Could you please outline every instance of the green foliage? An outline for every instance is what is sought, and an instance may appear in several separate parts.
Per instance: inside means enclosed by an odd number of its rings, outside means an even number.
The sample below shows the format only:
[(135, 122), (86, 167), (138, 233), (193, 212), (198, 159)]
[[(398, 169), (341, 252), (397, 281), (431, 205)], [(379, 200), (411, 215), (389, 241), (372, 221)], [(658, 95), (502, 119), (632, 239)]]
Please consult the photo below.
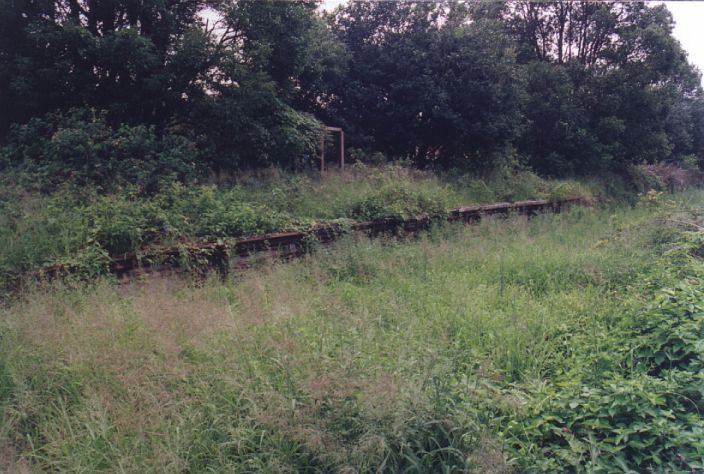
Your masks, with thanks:
[(345, 218), (365, 220), (414, 217), (425, 214), (435, 217), (443, 215), (449, 208), (478, 203), (535, 198), (559, 199), (576, 195), (589, 199), (594, 194), (603, 194), (598, 187), (567, 181), (546, 181), (527, 171), (496, 173), (482, 180), (468, 175), (438, 175), (395, 165), (376, 168), (357, 164), (346, 173), (330, 173), (322, 180), (318, 174), (292, 175), (276, 169), (240, 175), (237, 184), (226, 186), (184, 185), (177, 181), (161, 180), (149, 194), (142, 186), (117, 187), (108, 193), (105, 189), (86, 186), (80, 191), (64, 186), (49, 195), (26, 192), (22, 186), (0, 185), (0, 236), (6, 244), (0, 251), (0, 267), (5, 278), (36, 269), (44, 265), (63, 264), (89, 277), (105, 271), (109, 255), (138, 252), (153, 244), (169, 245), (203, 239), (229, 238), (306, 227), (312, 222)]
[[(640, 315), (633, 324), (636, 339), (633, 346), (633, 363), (652, 374), (657, 375), (665, 371), (676, 370), (698, 374), (704, 370), (704, 346), (700, 336), (704, 325), (704, 310), (701, 305), (702, 293), (697, 280), (688, 279), (671, 289), (662, 290), (652, 308)], [(699, 395), (698, 402), (702, 402), (701, 397), (704, 393)]]
[(351, 208), (347, 211), (347, 217), (363, 220), (371, 220), (385, 218), (399, 218), (403, 219), (428, 214), (434, 217), (442, 215), (447, 211), (447, 205), (420, 191), (414, 190), (402, 184), (388, 185), (377, 190), (359, 196), (358, 201), (352, 204)]
[(152, 243), (171, 244), (184, 240), (223, 238), (265, 233), (292, 227), (297, 223), (288, 214), (270, 209), (264, 203), (254, 203), (245, 199), (241, 189), (233, 188), (228, 191), (218, 191), (214, 187), (200, 186), (187, 187), (173, 183), (151, 197), (142, 196), (133, 188), (116, 194), (100, 195), (88, 191), (80, 195), (63, 191), (48, 197), (30, 197), (8, 196), (8, 202), (0, 211), (0, 238), (6, 243), (0, 255), (0, 274), (5, 279), (46, 265), (63, 264), (80, 276), (90, 277), (107, 272), (108, 257), (130, 252), (138, 252)]
[[(581, 3), (573, 5), (545, 2), (532, 4), (529, 8), (504, 8), (497, 14), (516, 41), (519, 61), (527, 78), (526, 129), (519, 142), (519, 150), (528, 156), (530, 165), (540, 173), (553, 175), (590, 174), (611, 170), (624, 170), (628, 165), (665, 160), (679, 161), (698, 147), (694, 140), (701, 89), (697, 71), (688, 63), (680, 45), (672, 36), (672, 17), (664, 6), (641, 8), (635, 4), (605, 3), (597, 4)], [(590, 29), (592, 24), (600, 25), (598, 31)]]
[[(304, 103), (312, 112), (324, 77), (332, 76), (320, 68), (334, 66), (339, 49), (315, 13), (316, 2), (235, 2), (209, 7), (217, 10), (219, 28), (206, 27), (197, 14), (207, 6), (205, 1), (195, 0), (181, 4), (149, 2), (136, 10), (122, 1), (109, 4), (86, 4), (57, 0), (34, 4), (3, 2), (0, 33), (1, 83), (0, 138), (12, 145), (20, 134), (30, 139), (16, 146), (27, 148), (37, 139), (41, 162), (19, 150), (7, 157), (8, 164), (39, 172), (39, 180), (65, 178), (68, 173), (106, 187), (113, 187), (112, 176), (134, 183), (152, 182), (174, 174), (183, 179), (192, 177), (194, 163), (201, 168), (229, 169), (266, 166), (276, 163), (291, 167), (302, 154), (311, 154), (319, 142), (321, 124), (302, 107)], [(12, 127), (26, 127), (20, 131), (5, 137)], [(91, 110), (102, 111), (91, 117)]]
[(451, 426), (447, 420), (424, 420), (412, 419), (407, 423), (403, 437), (397, 441), (398, 445), (389, 446), (390, 456), (378, 469), (383, 472), (437, 472), (456, 473), (467, 472), (471, 467), (466, 455), (471, 444), (461, 428)]
[(521, 82), (516, 72), (515, 59), (499, 25), (492, 22), (478, 21), (463, 25), (442, 21), (444, 8), (453, 9), (450, 5), (440, 3), (388, 2), (352, 2), (334, 13), (329, 19), (334, 31), (347, 47), (350, 54), (348, 80), (335, 85), (337, 98), (332, 104), (334, 115), (342, 119), (354, 142), (364, 146), (369, 142), (386, 155), (399, 159), (409, 159), (420, 165), (443, 167), (455, 166), (475, 170), (485, 167), (502, 152), (519, 131)]
[[(636, 471), (667, 472), (703, 469), (704, 425), (691, 403), (682, 392), (681, 380), (669, 380), (637, 374), (627, 378), (611, 376), (588, 385), (572, 387), (561, 384), (534, 394), (537, 399), (528, 421), (515, 427), (514, 431), (520, 438), (527, 437), (537, 444), (521, 446), (517, 453), (523, 470), (527, 472), (552, 472), (569, 470), (593, 472)], [(697, 377), (688, 381), (701, 387), (702, 379)]]
[[(581, 348), (584, 354), (572, 360), (573, 366), (558, 378), (543, 386), (531, 391), (525, 418), (509, 424), (508, 431), (513, 438), (517, 463), (527, 472), (553, 472), (567, 469), (590, 472), (635, 471), (668, 472), (704, 470), (704, 424), (700, 414), (704, 406), (704, 346), (701, 341), (704, 324), (704, 310), (700, 304), (704, 297), (699, 284), (704, 267), (700, 260), (685, 256), (688, 261), (676, 277), (669, 274), (682, 253), (696, 251), (696, 244), (687, 250), (678, 250), (663, 258), (654, 271), (655, 275), (666, 272), (665, 280), (675, 280), (675, 286), (658, 291), (651, 304), (627, 317), (595, 346), (591, 345)], [(604, 366), (597, 370), (588, 366), (596, 356)], [(686, 235), (679, 238), (692, 242), (692, 238)]]
[(209, 163), (213, 169), (222, 171), (273, 166), (291, 168), (305, 156), (315, 156), (320, 142), (322, 124), (311, 115), (294, 109), (276, 96), (277, 85), (261, 73), (245, 72), (236, 76), (239, 88), (221, 87), (217, 100), (210, 98), (199, 104), (193, 111), (193, 117), (207, 145)]
[(82, 210), (76, 201), (64, 195), (57, 195), (52, 199), (28, 199), (23, 202), (11, 194), (3, 204), (3, 211), (0, 215), (2, 222), (0, 226), (0, 234), (4, 243), (0, 267), (5, 271), (23, 271), (54, 260), (64, 258), (73, 251), (83, 247), (90, 247), (92, 235), (85, 224)]
[(0, 162), (9, 168), (19, 169), (31, 183), (38, 183), (44, 190), (51, 190), (66, 182), (77, 185), (97, 185), (107, 190), (114, 190), (127, 184), (136, 185), (146, 190), (154, 190), (162, 179), (192, 180), (199, 175), (199, 153), (195, 144), (185, 136), (169, 133), (158, 136), (153, 127), (123, 125), (115, 130), (106, 123), (106, 114), (86, 109), (73, 109), (66, 114), (54, 113), (41, 118), (33, 118), (27, 124), (15, 126), (8, 136), (7, 143), (0, 151)]
[[(344, 127), (348, 146), (375, 160), (410, 160), (419, 167), (488, 173), (516, 154), (538, 174), (562, 177), (625, 171), (632, 165), (665, 161), (698, 165), (704, 151), (704, 103), (699, 77), (672, 34), (672, 19), (665, 7), (618, 3), (580, 4), (510, 2), (489, 7), (453, 2), (347, 2), (332, 13), (321, 13), (318, 1), (241, 0), (214, 5), (202, 0), (187, 0), (183, 5), (149, 0), (137, 12), (126, 0), (86, 5), (69, 0), (47, 0), (32, 4), (3, 0), (0, 18), (0, 143), (7, 146), (0, 156), (1, 166), (22, 169), (44, 183), (73, 177), (77, 183), (92, 182), (109, 189), (114, 180), (153, 187), (164, 176), (188, 180), (205, 168), (218, 172), (273, 166), (296, 169), (317, 154), (324, 123)], [(212, 8), (214, 17), (205, 23), (198, 14)]]
[(629, 165), (662, 160), (680, 161), (692, 153), (701, 155), (700, 129), (702, 96), (697, 71), (688, 64), (680, 46), (672, 36), (672, 19), (665, 8), (618, 4), (508, 3), (485, 9), (447, 2), (425, 4), (412, 2), (351, 2), (329, 16), (332, 29), (349, 49), (349, 80), (333, 85), (339, 98), (331, 104), (351, 132), (351, 143), (364, 147), (374, 146), (393, 158), (412, 158), (418, 165), (484, 170), (497, 166), (513, 146), (539, 174), (554, 176), (582, 175), (625, 170)]
[(292, 224), (291, 218), (283, 214), (268, 209), (266, 205), (243, 202), (244, 192), (236, 188), (229, 191), (219, 191), (213, 187), (205, 187), (197, 190), (185, 190), (177, 198), (177, 203), (172, 209), (178, 216), (183, 216), (183, 220), (187, 227), (191, 227), (193, 235), (208, 237), (234, 237), (249, 234), (260, 234), (284, 229)]
[[(99, 278), (89, 284), (61, 283), (30, 289), (0, 307), (0, 436), (4, 467), (28, 463), (40, 471), (165, 471), (418, 472), (605, 471), (701, 471), (701, 350), (696, 335), (701, 333), (701, 235), (672, 231), (667, 220), (691, 205), (701, 207), (701, 192), (675, 196), (679, 207), (622, 206), (605, 209), (577, 208), (565, 214), (485, 220), (474, 226), (446, 226), (411, 241), (349, 239), (303, 260), (239, 274), (231, 281), (209, 280), (198, 284), (160, 279), (119, 287)], [(175, 185), (150, 200), (172, 227), (187, 228), (204, 209), (238, 204), (238, 187), (226, 191)], [(308, 189), (306, 181), (297, 176), (278, 185)], [(112, 205), (125, 214), (127, 205), (117, 202)]]
[(663, 205), (664, 197), (662, 191), (657, 191), (652, 189), (644, 193), (639, 194), (639, 198), (638, 205), (648, 207), (657, 208)]
[(662, 179), (656, 174), (646, 172), (642, 166), (630, 166), (627, 170), (629, 178), (640, 193), (648, 193), (651, 191), (664, 191), (666, 187)]
[[(673, 228), (668, 220), (693, 226), (656, 189), (677, 187), (679, 167), (669, 174), (642, 174), (641, 164), (671, 162), (694, 174), (704, 155), (704, 104), (699, 76), (672, 35), (672, 19), (664, 6), (614, 2), (514, 2), (470, 5), (456, 2), (348, 2), (328, 16), (318, 16), (316, 1), (143, 2), (0, 1), (0, 166), (6, 181), (28, 185), (0, 187), (0, 285), (9, 287), (17, 275), (49, 264), (64, 264), (91, 283), (60, 282), (21, 293), (0, 305), (0, 470), (14, 471), (15, 454), (41, 472), (246, 471), (482, 471), (577, 471), (697, 472), (704, 469), (702, 305), (702, 238)], [(238, 276), (236, 281), (116, 289), (96, 277), (106, 272), (110, 257), (156, 244), (184, 246), (195, 239), (218, 239), (269, 232), (331, 218), (377, 219), (443, 213), (448, 207), (490, 201), (565, 197), (575, 193), (599, 197), (609, 209), (579, 209), (563, 215), (501, 221), (488, 219), (471, 229), (445, 226), (413, 242), (349, 241), (305, 261)], [(355, 167), (347, 173), (265, 177), (241, 169), (312, 163), (324, 123), (343, 126), (353, 156), (363, 162), (410, 162), (422, 169), (451, 170), (440, 177), (403, 166)], [(238, 170), (233, 186), (186, 185), (210, 171), (226, 174)], [(539, 177), (598, 174), (589, 186)], [(219, 24), (204, 23), (197, 14), (206, 7), (216, 10)], [(209, 256), (206, 252), (189, 254), (195, 267)]]

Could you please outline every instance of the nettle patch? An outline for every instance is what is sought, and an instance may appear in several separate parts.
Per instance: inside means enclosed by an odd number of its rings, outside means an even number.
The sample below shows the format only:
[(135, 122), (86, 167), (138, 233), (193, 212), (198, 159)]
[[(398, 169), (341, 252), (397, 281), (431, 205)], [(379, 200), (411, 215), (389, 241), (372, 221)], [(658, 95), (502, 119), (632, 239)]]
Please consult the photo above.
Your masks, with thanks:
[[(694, 250), (691, 244), (702, 240), (698, 234), (688, 234), (680, 248), (663, 259), (662, 271), (671, 273), (676, 266), (680, 282), (672, 287), (660, 290), (648, 307), (631, 317), (601, 340), (600, 347), (585, 347), (581, 358), (570, 361), (573, 365), (564, 375), (532, 391), (524, 416), (510, 423), (507, 429), (515, 462), (526, 472), (552, 472), (570, 470), (581, 472), (700, 472), (704, 467), (704, 423), (701, 414), (704, 409), (704, 287), (704, 263), (697, 258), (682, 253)], [(598, 357), (600, 368), (596, 369), (594, 362)], [(688, 264), (682, 268), (683, 256)], [(592, 352), (602, 351), (596, 358)]]

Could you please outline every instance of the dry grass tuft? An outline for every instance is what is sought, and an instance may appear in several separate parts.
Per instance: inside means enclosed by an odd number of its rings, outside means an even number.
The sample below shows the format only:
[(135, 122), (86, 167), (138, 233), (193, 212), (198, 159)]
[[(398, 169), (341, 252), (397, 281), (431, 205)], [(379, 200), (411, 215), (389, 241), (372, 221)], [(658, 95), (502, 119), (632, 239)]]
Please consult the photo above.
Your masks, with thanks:
[(513, 474), (517, 472), (515, 468), (508, 465), (500, 446), (497, 441), (485, 433), (480, 439), (477, 447), (471, 455), (471, 458), (477, 466), (477, 472), (489, 474)]
[(19, 457), (15, 449), (9, 445), (4, 445), (0, 443), (0, 472), (8, 474), (33, 474), (36, 472), (27, 459)]

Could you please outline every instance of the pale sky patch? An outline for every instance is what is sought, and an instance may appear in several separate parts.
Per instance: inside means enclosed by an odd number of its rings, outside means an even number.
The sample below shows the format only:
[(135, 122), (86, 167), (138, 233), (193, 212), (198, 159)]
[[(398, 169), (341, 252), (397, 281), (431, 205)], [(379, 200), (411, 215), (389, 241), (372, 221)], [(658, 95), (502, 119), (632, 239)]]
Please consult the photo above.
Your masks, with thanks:
[(704, 71), (704, 2), (700, 1), (667, 1), (660, 3), (664, 3), (673, 15), (675, 22), (674, 35), (680, 42), (687, 53), (690, 62), (699, 68), (700, 71)]

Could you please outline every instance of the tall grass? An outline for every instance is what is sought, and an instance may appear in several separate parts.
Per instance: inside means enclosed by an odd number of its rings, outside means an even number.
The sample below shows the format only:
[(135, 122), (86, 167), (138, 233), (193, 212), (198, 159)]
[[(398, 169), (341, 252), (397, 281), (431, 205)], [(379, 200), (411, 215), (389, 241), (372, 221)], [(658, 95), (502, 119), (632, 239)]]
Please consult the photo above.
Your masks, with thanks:
[[(511, 472), (502, 433), (512, 413), (520, 413), (525, 402), (520, 387), (540, 385), (568, 369), (572, 354), (587, 340), (594, 345), (627, 311), (644, 303), (643, 279), (673, 235), (661, 209), (642, 207), (605, 210), (579, 209), (560, 215), (485, 221), (475, 227), (444, 226), (413, 242), (349, 240), (295, 263), (265, 267), (234, 276), (232, 281), (197, 283), (161, 279), (119, 288), (100, 278), (90, 284), (65, 282), (31, 290), (0, 309), (0, 470), (88, 472), (377, 472), (460, 472)], [(702, 194), (691, 193), (688, 200), (701, 204)]]
[(437, 173), (396, 165), (374, 167), (358, 164), (348, 168), (344, 172), (329, 171), (322, 177), (317, 174), (289, 174), (273, 168), (218, 180), (221, 185), (241, 189), (246, 196), (254, 201), (267, 203), (277, 210), (312, 219), (333, 219), (341, 217), (351, 217), (349, 212), (362, 202), (394, 188), (404, 188), (428, 197), (443, 205), (447, 209), (468, 204), (527, 199), (557, 198), (578, 195), (591, 196), (605, 192), (601, 184), (594, 182), (579, 182), (575, 180), (552, 180), (542, 179), (530, 171), (507, 169), (482, 177), (449, 173)]

